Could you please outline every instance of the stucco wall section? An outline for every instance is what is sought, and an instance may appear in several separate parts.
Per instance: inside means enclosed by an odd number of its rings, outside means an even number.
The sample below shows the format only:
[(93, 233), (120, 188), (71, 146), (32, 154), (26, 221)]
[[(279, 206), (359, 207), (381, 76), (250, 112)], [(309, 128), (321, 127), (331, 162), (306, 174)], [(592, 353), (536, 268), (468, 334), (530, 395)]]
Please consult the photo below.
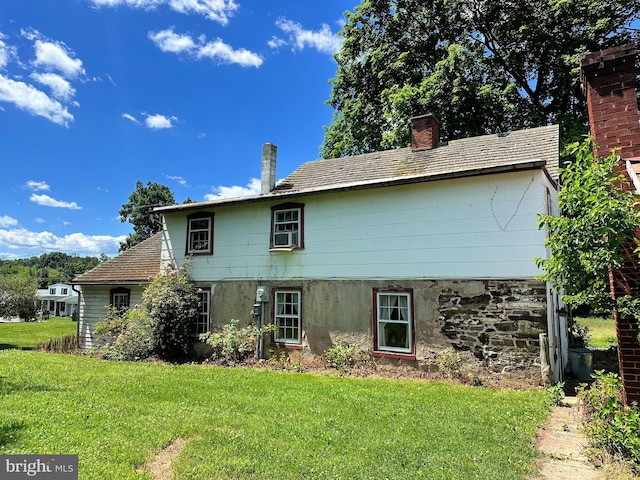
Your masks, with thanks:
[[(411, 289), (413, 294), (416, 360), (428, 359), (435, 350), (451, 347), (474, 353), (478, 358), (494, 360), (513, 357), (534, 362), (539, 358), (538, 334), (546, 330), (546, 300), (545, 285), (535, 280), (384, 280), (260, 281), (234, 281), (218, 282), (213, 285), (211, 308), (213, 330), (237, 318), (244, 325), (252, 322), (251, 310), (258, 284), (269, 286), (271, 295), (279, 288), (295, 288), (301, 291), (302, 348), (305, 355), (321, 355), (335, 343), (355, 343), (365, 350), (373, 350), (373, 331), (374, 325), (373, 288), (386, 290)], [(273, 320), (273, 297), (266, 305), (266, 321)]]

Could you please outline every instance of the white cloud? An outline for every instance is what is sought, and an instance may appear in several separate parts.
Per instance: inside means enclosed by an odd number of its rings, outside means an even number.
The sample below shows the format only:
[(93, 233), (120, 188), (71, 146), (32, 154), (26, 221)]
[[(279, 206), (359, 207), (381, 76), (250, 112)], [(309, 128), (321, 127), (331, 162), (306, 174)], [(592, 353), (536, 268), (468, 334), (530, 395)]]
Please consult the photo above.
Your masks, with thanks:
[(70, 202), (60, 201), (53, 198), (47, 195), (41, 195), (33, 194), (30, 196), (30, 200), (35, 203), (40, 205), (45, 206), (60, 208), (66, 208), (76, 210), (83, 208), (78, 206), (76, 202)]
[(146, 114), (145, 124), (148, 128), (155, 129), (164, 129), (173, 128), (172, 121), (176, 121), (178, 120), (175, 116), (167, 117), (163, 115), (159, 114), (151, 115)]
[(264, 62), (261, 56), (244, 48), (236, 49), (225, 43), (219, 38), (213, 41), (207, 42), (204, 35), (200, 36), (196, 41), (190, 35), (178, 34), (173, 31), (173, 27), (162, 31), (148, 33), (148, 37), (161, 51), (171, 53), (179, 54), (184, 53), (198, 59), (207, 58), (217, 61), (222, 64), (236, 64), (246, 67), (258, 67)]
[(127, 236), (120, 236), (116, 237), (104, 235), (86, 235), (82, 233), (74, 233), (61, 237), (57, 236), (50, 232), (33, 232), (23, 228), (8, 230), (0, 228), (0, 244), (12, 249), (25, 249), (32, 250), (36, 253), (41, 253), (42, 250), (71, 252), (88, 255), (96, 255), (100, 253), (113, 253), (117, 252), (120, 242), (124, 241)]
[(18, 225), (18, 221), (15, 219), (6, 215), (0, 217), (0, 227), (8, 227)]
[(50, 186), (45, 182), (44, 181), (36, 182), (38, 181), (28, 180), (25, 185), (28, 189), (36, 191), (46, 191), (50, 190)]
[(187, 182), (183, 177), (179, 176), (175, 176), (165, 175), (167, 179), (169, 179), (175, 181), (181, 185), (183, 186), (187, 185)]
[(122, 118), (128, 119), (134, 123), (139, 124), (140, 122), (133, 116), (127, 113), (123, 113), (122, 116)]
[(173, 10), (186, 15), (193, 14), (198, 14), (223, 25), (227, 25), (229, 20), (238, 6), (233, 0), (90, 0), (95, 5), (99, 7), (115, 7), (123, 5), (132, 8), (140, 8), (148, 10), (154, 9), (162, 5), (166, 5)]
[(287, 44), (287, 42), (283, 39), (279, 38), (275, 36), (272, 36), (272, 37), (267, 43), (270, 48), (277, 49)]
[(259, 67), (263, 62), (262, 57), (255, 53), (243, 48), (239, 49), (234, 49), (218, 38), (214, 41), (206, 44), (200, 47), (197, 52), (197, 57), (201, 58), (205, 57), (225, 63), (239, 64), (244, 67)]
[(85, 71), (83, 67), (83, 62), (79, 59), (75, 58), (71, 58), (70, 53), (65, 45), (60, 42), (45, 41), (37, 39), (34, 46), (36, 57), (34, 64), (49, 69), (54, 69), (62, 72), (65, 77), (70, 78), (75, 78), (79, 75), (84, 75)]
[[(289, 43), (293, 45), (297, 50), (302, 50), (308, 47), (314, 48), (321, 53), (330, 54), (337, 53), (341, 48), (343, 39), (331, 31), (328, 25), (323, 24), (319, 31), (306, 30), (298, 23), (282, 17), (276, 21), (276, 26), (289, 35)], [(268, 44), (273, 48), (283, 46), (283, 41), (274, 37)]]
[(8, 45), (3, 41), (8, 37), (1, 32), (0, 33), (0, 69), (5, 67), (9, 63), (9, 59), (16, 56), (16, 48)]
[(70, 101), (76, 92), (69, 82), (59, 75), (54, 73), (34, 73), (29, 76), (33, 79), (42, 84), (46, 85), (51, 89), (52, 95), (56, 98), (66, 102)]
[(213, 187), (213, 193), (205, 195), (205, 200), (207, 201), (228, 198), (233, 198), (260, 194), (261, 190), (261, 180), (254, 178), (252, 178), (246, 186), (229, 186), (231, 187), (223, 186)]
[(43, 92), (32, 86), (23, 82), (13, 80), (0, 74), (0, 101), (12, 103), (17, 107), (34, 115), (41, 116), (59, 125), (68, 126), (68, 122), (75, 120), (73, 115), (69, 113), (68, 108), (56, 100), (52, 99)]
[(187, 35), (182, 35), (174, 33), (172, 29), (167, 29), (157, 32), (149, 32), (148, 37), (161, 51), (166, 52), (175, 53), (190, 52), (196, 49), (197, 47), (195, 43), (191, 37)]

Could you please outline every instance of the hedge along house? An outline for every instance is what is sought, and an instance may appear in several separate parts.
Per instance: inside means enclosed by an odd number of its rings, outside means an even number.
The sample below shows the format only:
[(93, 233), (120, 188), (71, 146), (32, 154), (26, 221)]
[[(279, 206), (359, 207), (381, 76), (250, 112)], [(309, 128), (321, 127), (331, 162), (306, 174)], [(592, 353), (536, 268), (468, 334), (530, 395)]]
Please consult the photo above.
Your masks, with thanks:
[(72, 284), (80, 286), (79, 305), (78, 337), (80, 347), (84, 349), (92, 348), (95, 342), (95, 324), (106, 318), (109, 307), (118, 308), (128, 308), (142, 303), (142, 294), (147, 285), (160, 273), (161, 243), (162, 239), (161, 234), (157, 234), (72, 280)]
[(550, 286), (534, 278), (539, 272), (533, 258), (546, 256), (545, 233), (537, 228), (538, 213), (557, 213), (558, 126), (551, 126), (439, 143), (438, 120), (430, 114), (412, 119), (412, 147), (305, 163), (276, 186), (276, 146), (267, 143), (262, 150), (262, 194), (254, 196), (162, 207), (155, 210), (163, 214), (162, 265), (190, 265), (193, 280), (206, 292), (208, 318), (200, 330), (217, 329), (234, 318), (249, 324), (254, 303), (262, 309), (264, 321), (276, 324), (269, 348), (298, 349), (305, 355), (321, 355), (332, 345), (342, 342), (356, 343), (376, 356), (420, 362), (446, 347), (473, 352), (478, 358), (493, 362), (536, 364), (540, 357), (540, 334), (548, 335), (549, 350), (542, 355), (552, 360), (553, 379), (561, 380), (567, 357), (565, 319), (558, 316), (558, 301)]

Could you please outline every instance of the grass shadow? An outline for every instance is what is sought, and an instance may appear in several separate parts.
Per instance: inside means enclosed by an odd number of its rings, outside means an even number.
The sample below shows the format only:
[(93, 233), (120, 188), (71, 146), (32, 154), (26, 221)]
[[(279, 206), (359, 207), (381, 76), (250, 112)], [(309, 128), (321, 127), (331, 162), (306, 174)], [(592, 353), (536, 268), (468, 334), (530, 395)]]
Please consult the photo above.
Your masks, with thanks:
[(19, 431), (25, 428), (25, 423), (22, 421), (9, 421), (4, 423), (0, 423), (0, 449), (4, 449), (10, 445), (10, 444), (15, 443), (19, 435)]
[(35, 347), (31, 346), (19, 346), (14, 344), (0, 343), (0, 350), (7, 350), (11, 349), (22, 350), (35, 350)]
[(44, 383), (20, 383), (9, 380), (7, 376), (0, 376), (0, 396), (5, 395), (11, 394), (19, 392), (47, 392), (57, 390), (53, 388), (49, 385)]

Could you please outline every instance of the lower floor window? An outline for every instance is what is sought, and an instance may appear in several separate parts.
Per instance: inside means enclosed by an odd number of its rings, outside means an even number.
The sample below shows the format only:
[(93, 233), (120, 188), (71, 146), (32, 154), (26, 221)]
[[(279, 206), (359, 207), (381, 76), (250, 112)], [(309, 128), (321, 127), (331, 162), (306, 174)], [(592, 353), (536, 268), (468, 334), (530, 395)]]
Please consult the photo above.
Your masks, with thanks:
[(387, 292), (377, 291), (375, 295), (376, 325), (376, 350), (400, 353), (412, 353), (413, 349), (413, 322), (411, 292)]
[(210, 331), (210, 294), (209, 290), (202, 290), (198, 292), (199, 298), (199, 313), (197, 319), (193, 325), (192, 332), (194, 335), (198, 335), (206, 333)]
[(297, 344), (301, 343), (300, 297), (300, 291), (275, 291), (274, 321), (276, 329), (274, 336), (275, 342), (282, 343)]

